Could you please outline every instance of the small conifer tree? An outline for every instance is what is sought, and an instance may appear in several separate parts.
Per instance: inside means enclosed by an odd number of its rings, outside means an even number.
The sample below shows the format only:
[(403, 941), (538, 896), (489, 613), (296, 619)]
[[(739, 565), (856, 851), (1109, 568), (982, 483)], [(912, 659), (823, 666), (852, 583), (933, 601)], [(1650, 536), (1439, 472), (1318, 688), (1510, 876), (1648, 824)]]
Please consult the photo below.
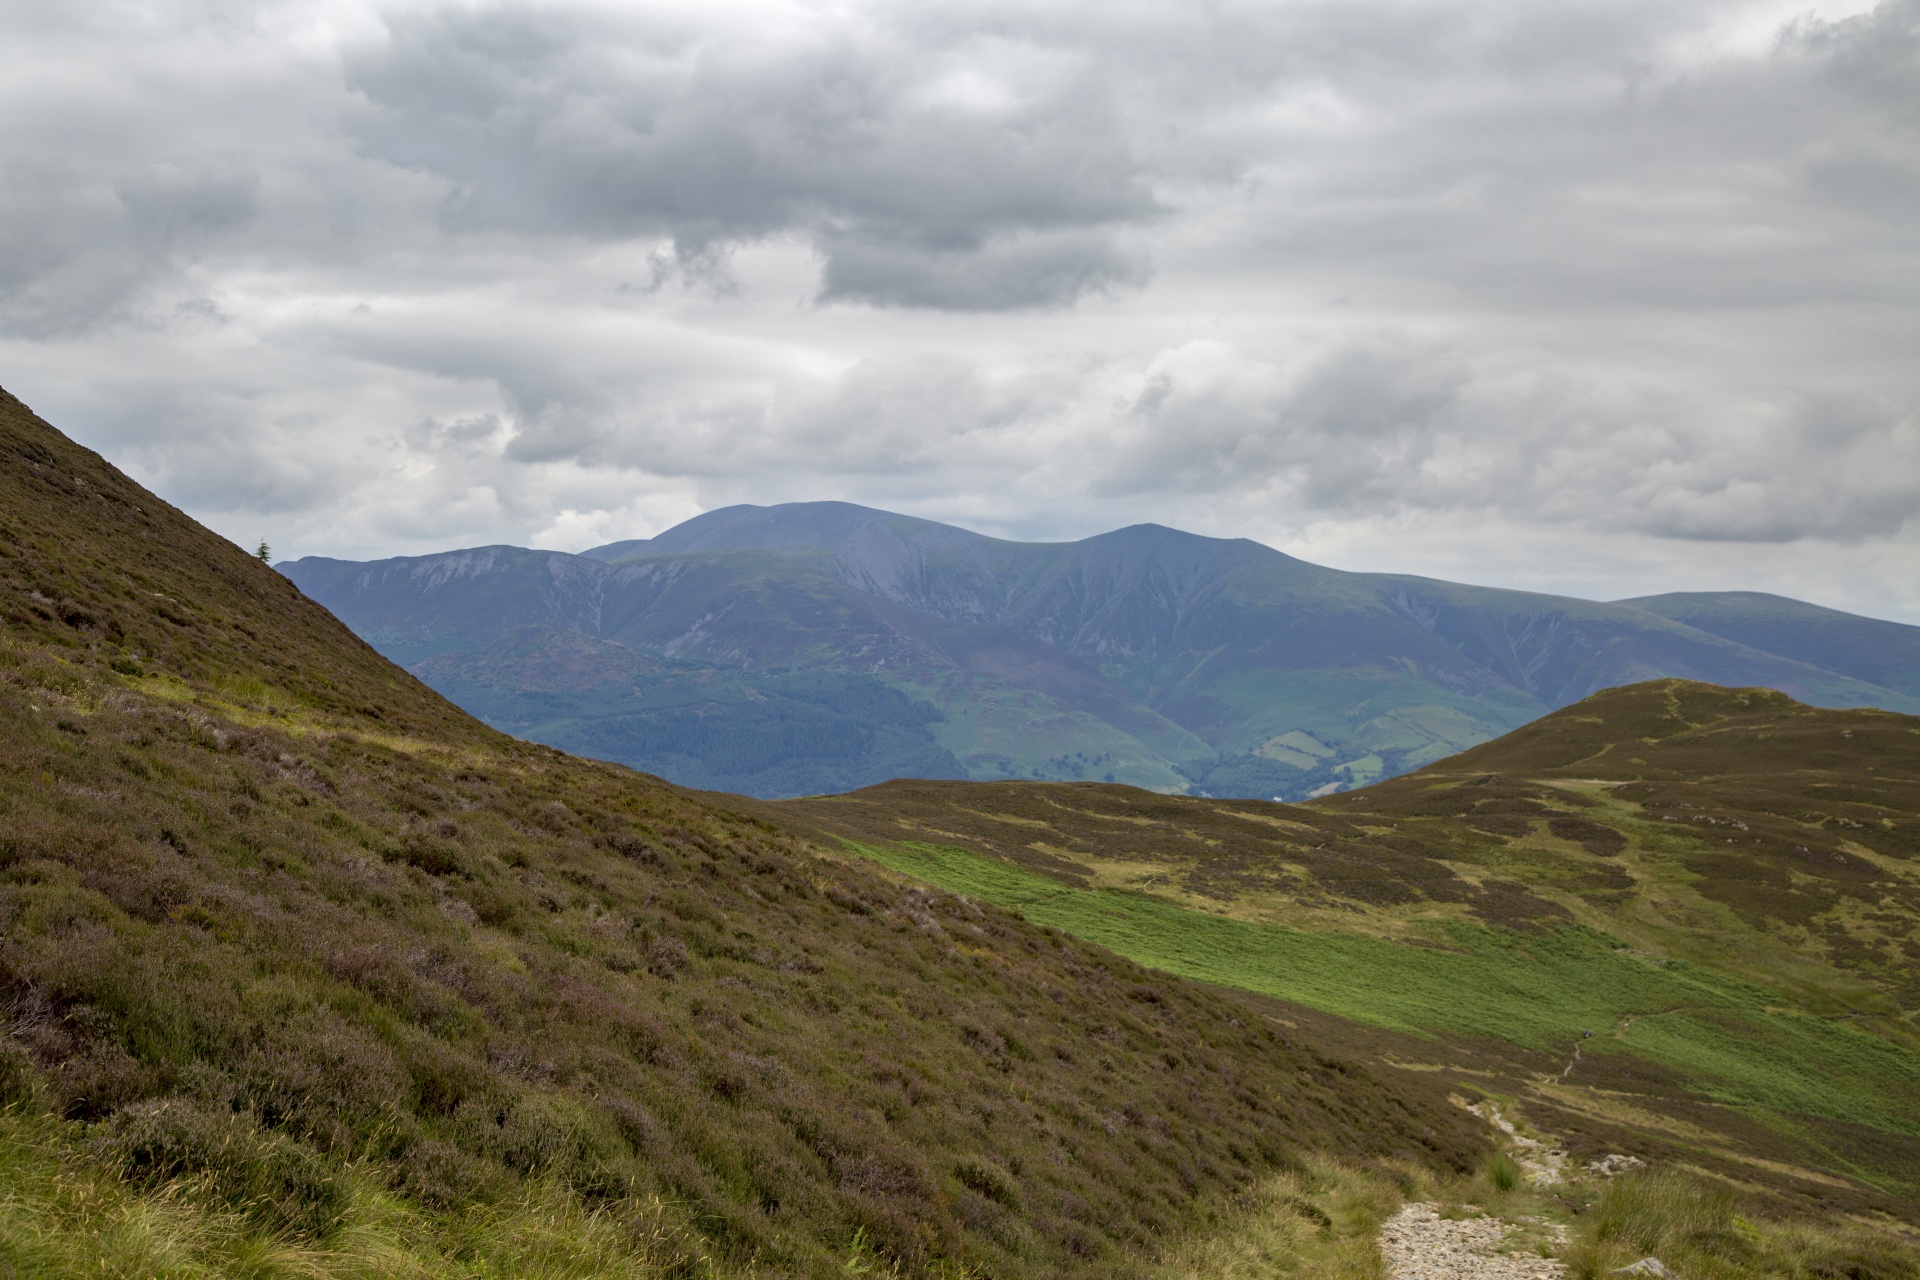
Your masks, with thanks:
[(271, 550), (267, 541), (262, 539), (254, 553), (257, 558), (264, 563), (271, 564)]

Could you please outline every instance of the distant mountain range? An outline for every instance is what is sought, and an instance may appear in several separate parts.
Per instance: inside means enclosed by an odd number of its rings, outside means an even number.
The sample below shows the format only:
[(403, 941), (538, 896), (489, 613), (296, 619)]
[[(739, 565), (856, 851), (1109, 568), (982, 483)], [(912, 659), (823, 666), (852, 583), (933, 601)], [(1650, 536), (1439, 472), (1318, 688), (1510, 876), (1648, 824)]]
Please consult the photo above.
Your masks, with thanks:
[(1220, 540), (1144, 524), (1070, 543), (1020, 543), (852, 504), (823, 502), (716, 509), (649, 539), (613, 543), (578, 555), (496, 546), (364, 563), (309, 557), (278, 568), (383, 653), (497, 728), (581, 754), (621, 761), (688, 785), (773, 797), (841, 791), (896, 777), (1113, 781), (1216, 797), (1307, 798), (1405, 772), (1489, 739), (1604, 688), (1663, 677), (1778, 689), (1808, 704), (1920, 711), (1920, 629), (1757, 593), (1686, 593), (1606, 603), (1316, 566), (1246, 539)]

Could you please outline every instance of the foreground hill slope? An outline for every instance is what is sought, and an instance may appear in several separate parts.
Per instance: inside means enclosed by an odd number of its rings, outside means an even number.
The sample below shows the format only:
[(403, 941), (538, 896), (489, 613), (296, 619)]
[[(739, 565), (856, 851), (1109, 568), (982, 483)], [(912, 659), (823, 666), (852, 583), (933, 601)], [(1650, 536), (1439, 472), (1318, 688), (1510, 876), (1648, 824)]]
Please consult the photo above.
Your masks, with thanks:
[[(648, 540), (611, 544), (577, 556), (494, 547), (361, 564), (309, 557), (280, 568), (381, 650), (495, 725), (561, 745), (595, 743), (602, 754), (678, 778), (771, 796), (842, 789), (895, 776), (926, 776), (930, 752), (953, 758), (940, 776), (1117, 781), (1165, 792), (1299, 799), (1406, 771), (1490, 738), (1601, 688), (1664, 676), (1780, 688), (1807, 702), (1920, 710), (1920, 648), (1886, 636), (1916, 630), (1808, 607), (1791, 631), (1698, 626), (1655, 603), (1612, 604), (1319, 567), (1245, 539), (1212, 539), (1145, 524), (1070, 543), (1020, 543), (849, 504), (828, 502), (717, 509)], [(533, 626), (631, 647), (661, 658), (728, 668), (735, 676), (701, 707), (706, 721), (754, 737), (757, 697), (792, 700), (781, 682), (792, 670), (833, 671), (846, 693), (821, 692), (798, 718), (830, 718), (836, 705), (872, 700), (868, 682), (880, 682), (924, 708), (913, 734), (865, 744), (821, 780), (719, 747), (691, 756), (680, 728), (656, 710), (544, 683), (518, 702), (509, 674)]]
[[(1003, 1276), (1128, 1275), (1158, 1244), (1208, 1222), (1260, 1171), (1322, 1149), (1449, 1169), (1478, 1160), (1484, 1132), (1428, 1079), (1380, 1074), (1209, 991), (987, 907), (834, 855), (738, 803), (508, 738), (475, 722), (381, 658), (278, 575), (184, 517), (0, 393), (0, 1158), (14, 1187), (53, 1187), (40, 1218), (6, 1199), (0, 1267), (39, 1272), (67, 1244), (116, 1249), (128, 1273), (158, 1274), (164, 1224), (203, 1210), (249, 1275), (275, 1247), (356, 1252), (370, 1274), (843, 1275), (850, 1269)], [(109, 1228), (100, 1205), (144, 1186), (158, 1197)]]
[[(1920, 1191), (1920, 718), (1879, 711), (1813, 709), (1775, 692), (1664, 681), (1607, 691), (1425, 770), (1302, 807), (1164, 796), (1102, 786), (897, 782), (858, 793), (768, 806), (928, 882), (981, 896), (1157, 965), (1377, 1028), (1378, 1061), (1421, 1064), (1465, 1091), (1500, 1086), (1587, 1159), (1612, 1151), (1660, 1152), (1804, 1203), (1911, 1213)], [(1342, 1036), (1333, 1019), (1299, 1021)]]

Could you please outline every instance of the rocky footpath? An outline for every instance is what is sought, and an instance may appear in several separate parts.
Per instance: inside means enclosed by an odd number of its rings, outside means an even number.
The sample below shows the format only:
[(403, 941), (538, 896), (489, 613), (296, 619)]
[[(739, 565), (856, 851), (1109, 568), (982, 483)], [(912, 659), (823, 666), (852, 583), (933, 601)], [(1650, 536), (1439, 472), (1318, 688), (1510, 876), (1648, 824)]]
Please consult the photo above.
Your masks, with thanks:
[[(1391, 1280), (1563, 1280), (1565, 1265), (1552, 1259), (1501, 1251), (1512, 1246), (1509, 1238), (1516, 1233), (1516, 1226), (1488, 1216), (1455, 1220), (1442, 1217), (1433, 1204), (1411, 1203), (1402, 1207), (1381, 1229), (1379, 1244)], [(1548, 1231), (1563, 1240), (1564, 1229), (1547, 1227)]]

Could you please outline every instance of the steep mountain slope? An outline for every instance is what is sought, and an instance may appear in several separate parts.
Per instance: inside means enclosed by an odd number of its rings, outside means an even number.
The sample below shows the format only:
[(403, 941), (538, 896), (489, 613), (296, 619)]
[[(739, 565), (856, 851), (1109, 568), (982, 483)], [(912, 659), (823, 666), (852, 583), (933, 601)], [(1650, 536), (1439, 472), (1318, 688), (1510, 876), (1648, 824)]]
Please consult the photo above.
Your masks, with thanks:
[[(204, 1211), (232, 1240), (235, 1273), (258, 1274), (288, 1238), (354, 1257), (354, 1274), (579, 1274), (633, 1275), (1133, 1274), (1157, 1245), (1207, 1221), (1261, 1170), (1321, 1148), (1457, 1168), (1475, 1161), (1485, 1139), (1433, 1081), (1384, 1075), (1250, 1014), (1244, 1005), (973, 903), (834, 856), (730, 798), (692, 794), (617, 767), (578, 760), (489, 731), (392, 666), (269, 569), (176, 512), (0, 394), (0, 1169), (54, 1167), (48, 1186), (155, 1189), (145, 1218), (106, 1221), (101, 1198), (26, 1232), (10, 1198), (0, 1268), (25, 1267), (24, 1241), (69, 1229), (104, 1242)], [(620, 678), (700, 679), (690, 668), (644, 659)], [(587, 644), (574, 660), (598, 681), (608, 655)]]
[[(604, 565), (590, 559), (499, 547), (363, 565), (312, 558), (281, 566), (283, 572), (387, 654), (449, 693), (485, 678), (451, 656), (474, 653), (527, 624), (577, 632), (665, 656), (734, 666), (755, 686), (763, 675), (797, 668), (836, 669), (880, 679), (937, 710), (928, 731), (972, 773), (1005, 777), (1078, 753), (1124, 781), (1168, 790), (1186, 785), (1171, 763), (1213, 754), (1203, 741), (1138, 702), (1086, 663), (1004, 625), (954, 623), (848, 587), (822, 568), (817, 555), (790, 556), (759, 550), (690, 553)], [(669, 773), (690, 784), (723, 778), (728, 786), (752, 790), (752, 777), (714, 773), (715, 760), (706, 760), (698, 774)], [(899, 759), (886, 777), (908, 772), (915, 759)], [(622, 755), (629, 764), (653, 760)]]
[[(1856, 650), (1877, 624), (1837, 614), (1804, 623), (1786, 655), (1637, 607), (1320, 568), (1249, 541), (1210, 539), (1144, 524), (1068, 544), (1022, 544), (839, 502), (711, 511), (649, 540), (617, 543), (574, 557), (499, 547), (358, 565), (309, 558), (280, 568), (382, 650), (459, 699), (457, 659), (526, 624), (566, 629), (665, 656), (724, 664), (752, 673), (798, 668), (845, 670), (883, 681), (938, 712), (926, 730), (971, 778), (1109, 779), (1171, 792), (1302, 798), (1405, 771), (1487, 739), (1601, 688), (1662, 676), (1779, 688), (1811, 703), (1920, 709), (1920, 651), (1877, 639), (1877, 665), (1855, 655), (1842, 672), (1811, 664), (1804, 655)], [(779, 795), (751, 777), (708, 765), (675, 777)]]
[(960, 765), (928, 732), (939, 713), (868, 675), (832, 669), (766, 673), (662, 658), (574, 631), (538, 626), (513, 630), (479, 650), (430, 658), (415, 668), (418, 675), (469, 711), (508, 732), (594, 758), (615, 759), (697, 788), (722, 789), (734, 783), (759, 794), (813, 794), (850, 790), (904, 774), (930, 778), (964, 778)]
[(1543, 1128), (1571, 1137), (1582, 1160), (1610, 1151), (1662, 1152), (1804, 1203), (1911, 1213), (1920, 1193), (1920, 717), (1809, 708), (1775, 692), (1667, 681), (1613, 689), (1413, 774), (1300, 807), (1151, 795), (1114, 787), (898, 782), (855, 794), (767, 806), (931, 883), (997, 902), (1167, 969), (1277, 997), (1380, 1028), (1380, 1060), (1423, 1064), (1469, 1091), (1497, 1076)]
[(1678, 593), (1619, 601), (1703, 631), (1912, 696), (1920, 696), (1920, 627), (1857, 616), (1769, 594), (1753, 592)]

